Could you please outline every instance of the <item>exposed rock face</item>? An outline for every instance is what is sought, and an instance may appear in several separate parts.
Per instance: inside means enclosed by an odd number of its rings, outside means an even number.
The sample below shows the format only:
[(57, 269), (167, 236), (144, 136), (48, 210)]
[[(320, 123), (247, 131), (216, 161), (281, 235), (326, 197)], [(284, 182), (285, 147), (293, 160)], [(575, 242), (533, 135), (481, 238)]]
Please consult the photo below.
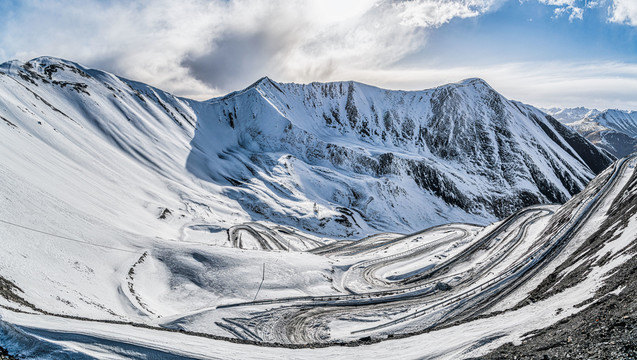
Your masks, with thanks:
[[(263, 164), (284, 153), (288, 169), (293, 184), (307, 195), (326, 178), (346, 180), (335, 187), (318, 194), (318, 204), (332, 203), (351, 209), (378, 230), (392, 222), (410, 226), (460, 220), (477, 222), (504, 217), (523, 206), (539, 203), (560, 203), (580, 191), (592, 176), (608, 166), (612, 159), (576, 133), (531, 106), (506, 100), (481, 79), (471, 79), (425, 91), (388, 91), (353, 82), (301, 85), (276, 83), (265, 77), (247, 89), (209, 102), (214, 111), (240, 134), (240, 147), (251, 151), (254, 159)], [(213, 133), (216, 127), (201, 122), (200, 133)], [(196, 135), (192, 142), (205, 149)], [(298, 168), (303, 169), (303, 176), (294, 175)]]
[(573, 128), (596, 145), (606, 150), (617, 157), (623, 157), (637, 151), (637, 112), (632, 112), (617, 110), (606, 110), (593, 117), (587, 117), (577, 122), (571, 124)]
[(587, 237), (583, 244), (537, 287), (523, 303), (530, 303), (542, 300), (565, 291), (583, 282), (589, 274), (602, 266), (623, 256), (627, 260), (606, 274), (603, 286), (599, 287), (592, 298), (576, 306), (586, 308), (576, 314), (560, 321), (549, 327), (526, 334), (521, 344), (508, 343), (481, 357), (485, 359), (515, 359), (536, 358), (553, 359), (574, 358), (617, 359), (632, 359), (637, 357), (637, 345), (636, 341), (637, 329), (637, 282), (633, 280), (637, 274), (637, 239), (634, 235), (631, 243), (615, 253), (603, 249), (610, 249), (609, 244), (621, 237), (623, 233), (632, 231), (629, 227), (637, 214), (637, 172), (633, 171), (632, 175), (625, 186), (613, 201), (598, 229)]
[[(471, 79), (425, 91), (389, 91), (354, 82), (283, 84), (264, 78), (244, 90), (204, 102), (179, 98), (154, 88), (59, 59), (41, 58), (25, 63), (13, 62), (0, 65), (0, 89), (3, 93), (0, 127), (26, 132), (63, 153), (86, 172), (97, 178), (110, 176), (106, 169), (133, 161), (140, 174), (154, 173), (153, 179), (166, 184), (177, 200), (157, 199), (141, 191), (138, 200), (149, 205), (149, 216), (156, 220), (158, 207), (182, 208), (200, 221), (224, 226), (228, 212), (239, 220), (268, 220), (338, 237), (354, 237), (378, 231), (408, 232), (438, 224), (459, 221), (485, 224), (504, 217), (523, 206), (539, 203), (564, 202), (611, 162), (612, 158), (534, 107), (507, 100), (480, 79)], [(187, 221), (175, 215), (173, 221)]]
[(587, 108), (561, 109), (556, 108), (545, 110), (559, 121), (574, 129), (581, 135), (600, 148), (618, 158), (624, 157), (636, 151), (637, 151), (637, 112), (633, 112), (611, 109), (602, 111), (586, 109)]

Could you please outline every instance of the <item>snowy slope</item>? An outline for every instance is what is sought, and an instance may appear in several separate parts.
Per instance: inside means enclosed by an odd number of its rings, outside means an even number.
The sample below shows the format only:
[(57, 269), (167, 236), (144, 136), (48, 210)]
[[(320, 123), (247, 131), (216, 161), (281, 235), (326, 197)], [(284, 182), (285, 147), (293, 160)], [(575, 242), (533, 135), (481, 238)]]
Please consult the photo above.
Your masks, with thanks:
[[(355, 226), (364, 222), (375, 230), (416, 230), (424, 219), (430, 225), (459, 220), (481, 223), (506, 216), (519, 207), (537, 203), (563, 202), (581, 189), (594, 172), (599, 172), (608, 165), (610, 159), (560, 124), (552, 123), (538, 110), (526, 105), (508, 101), (478, 78), (430, 90), (405, 92), (384, 90), (353, 82), (302, 85), (277, 83), (265, 77), (245, 90), (209, 101), (210, 109), (239, 135), (238, 142), (243, 151), (230, 151), (222, 157), (218, 156), (219, 148), (208, 148), (221, 124), (212, 122), (201, 122), (192, 143), (197, 150), (189, 158), (189, 164), (203, 180), (218, 181), (219, 167), (229, 171), (225, 177), (229, 184), (238, 184), (242, 206), (254, 216), (285, 223), (289, 221), (287, 216), (251, 193), (251, 187), (277, 183), (280, 193), (267, 192), (273, 201), (295, 209), (302, 217), (302, 227), (316, 231), (317, 226), (304, 208), (290, 202), (303, 194), (307, 202), (317, 204), (319, 215), (325, 209), (344, 208), (341, 221)], [(245, 169), (229, 170), (225, 163), (237, 164), (237, 160), (245, 165)], [(220, 158), (207, 169), (202, 164), (212, 158)], [(254, 169), (267, 169), (265, 173), (255, 173)], [(248, 159), (243, 149), (251, 152)]]
[[(137, 316), (139, 311), (134, 292), (128, 290), (128, 270), (151, 248), (199, 244), (244, 248), (307, 249), (329, 241), (321, 236), (340, 239), (384, 231), (409, 232), (452, 221), (486, 224), (534, 202), (563, 202), (580, 189), (608, 160), (581, 138), (544, 118), (537, 109), (504, 99), (481, 80), (469, 80), (431, 90), (411, 92), (388, 91), (356, 83), (309, 84), (278, 84), (265, 78), (245, 90), (203, 103), (175, 97), (158, 89), (60, 59), (44, 57), (25, 63), (11, 62), (0, 65), (0, 139), (2, 198), (0, 220), (61, 236), (54, 238), (6, 224), (0, 226), (3, 238), (12, 239), (7, 246), (1, 275), (24, 290), (28, 301), (47, 311), (117, 319)], [(228, 297), (223, 287), (207, 285), (210, 280), (193, 281), (189, 274), (202, 265), (199, 254), (163, 256), (166, 274), (181, 274), (173, 282), (204, 299)], [(323, 273), (303, 270), (306, 259), (287, 265), (305, 278), (304, 294), (325, 286)], [(254, 235), (257, 225), (239, 226), (258, 219), (310, 231), (300, 239), (293, 229), (281, 228), (265, 238)], [(230, 248), (218, 263), (257, 273), (261, 270), (257, 261), (247, 267)], [(87, 281), (105, 284), (106, 288), (122, 290), (105, 294), (83, 284)], [(66, 272), (64, 285), (52, 280), (47, 269)], [(187, 257), (191, 264), (173, 260)], [(47, 256), (28, 256), (46, 251)]]
[[(503, 344), (534, 339), (528, 334), (564, 321), (621, 297), (626, 308), (635, 300), (625, 290), (632, 289), (637, 223), (637, 158), (621, 160), (593, 180), (586, 189), (563, 206), (538, 206), (524, 209), (505, 221), (481, 229), (475, 225), (450, 224), (403, 237), (385, 234), (319, 252), (268, 252), (204, 247), (194, 244), (169, 244), (147, 240), (143, 244), (149, 247), (128, 272), (130, 289), (137, 289), (138, 314), (120, 321), (101, 322), (83, 318), (63, 317), (19, 304), (31, 291), (25, 275), (14, 277), (25, 292), (15, 289), (2, 277), (4, 297), (8, 287), (14, 300), (5, 299), (0, 310), (0, 343), (12, 354), (35, 359), (60, 358), (87, 359), (189, 359), (362, 358), (476, 358)], [(258, 346), (271, 340), (250, 341), (251, 336), (268, 334), (266, 324), (282, 320), (279, 331), (269, 333), (298, 341), (314, 334), (327, 334), (318, 341), (330, 341), (330, 337), (347, 339), (349, 346), (318, 342), (308, 346)], [(381, 291), (353, 294), (297, 280), (305, 279), (310, 269), (334, 280), (322, 284), (358, 283), (385, 288)], [(28, 247), (27, 242), (42, 241), (36, 237), (19, 244), (5, 243), (9, 252), (22, 254), (22, 263), (36, 257), (46, 267), (44, 251)], [(204, 284), (212, 294), (215, 285), (226, 288), (222, 303), (244, 301), (232, 307), (213, 307), (219, 299), (204, 299), (208, 306), (196, 303), (202, 296), (194, 290)], [(249, 264), (256, 262), (268, 264), (263, 291), (253, 298), (238, 293), (257, 289), (259, 271)], [(49, 279), (60, 286), (69, 284), (73, 269), (48, 268)], [(87, 281), (70, 290), (109, 293), (111, 283)], [(95, 254), (103, 256), (98, 262), (117, 263), (113, 252), (86, 246), (84, 256)], [(557, 343), (553, 340), (524, 355), (539, 356), (546, 350), (569, 346), (570, 340)], [(316, 296), (276, 293), (278, 287), (295, 286), (294, 290), (315, 288)], [(243, 310), (252, 322), (230, 317), (206, 322), (235, 309)], [(176, 317), (168, 304), (200, 308)], [(589, 313), (583, 322), (595, 325), (610, 314)], [(402, 284), (395, 279), (415, 279), (428, 271), (431, 277)], [(594, 331), (587, 334), (590, 344), (605, 338)], [(632, 316), (623, 316), (623, 327), (630, 329), (635, 324)], [(215, 335), (216, 330), (231, 329), (237, 329), (220, 338)], [(295, 316), (276, 318), (281, 311), (296, 311)], [(9, 257), (3, 253), (3, 275), (10, 269), (5, 262)], [(631, 343), (616, 355), (623, 359)], [(94, 276), (85, 271), (85, 277), (96, 276), (104, 270), (97, 267)], [(58, 240), (58, 246), (73, 250), (68, 244)], [(62, 265), (63, 256), (51, 256)], [(180, 333), (165, 327), (181, 327)], [(295, 278), (298, 283), (285, 284)], [(14, 311), (15, 306), (27, 312)]]
[(552, 108), (543, 110), (576, 131), (597, 146), (607, 151), (617, 157), (623, 157), (637, 151), (637, 112), (632, 112), (612, 109), (601, 111), (583, 108), (567, 109)]
[(586, 118), (592, 118), (602, 113), (596, 109), (591, 109), (583, 107), (569, 108), (556, 108), (541, 108), (541, 110), (552, 116), (560, 122), (564, 124), (568, 124)]
[[(217, 305), (275, 298), (342, 295), (348, 291), (339, 283), (358, 255), (341, 260), (310, 251), (326, 244), (336, 249), (370, 233), (387, 232), (360, 243), (397, 240), (387, 251), (396, 255), (429, 246), (426, 241), (459, 241), (443, 227), (431, 231), (431, 237), (402, 237), (396, 232), (408, 233), (451, 221), (486, 224), (509, 215), (525, 205), (567, 201), (610, 163), (610, 159), (581, 137), (530, 106), (507, 100), (477, 78), (429, 90), (408, 92), (384, 90), (352, 82), (307, 85), (281, 84), (264, 78), (245, 90), (203, 102), (179, 98), (155, 88), (63, 60), (44, 57), (25, 63), (11, 62), (0, 65), (0, 241), (0, 304), (4, 336), (21, 338), (25, 331), (13, 328), (15, 311), (73, 317), (74, 321), (98, 320), (180, 328), (201, 326)], [(454, 231), (468, 245), (478, 226), (464, 224)], [(395, 272), (418, 272), (414, 261), (383, 269), (390, 277)], [(219, 326), (204, 330), (212, 334), (226, 333)], [(454, 254), (456, 247), (441, 250), (440, 256)]]
[(612, 109), (604, 111), (598, 115), (594, 117), (596, 122), (603, 126), (613, 129), (626, 134), (634, 138), (637, 138), (637, 111), (627, 111)]
[[(280, 84), (264, 78), (245, 90), (203, 103), (179, 98), (157, 89), (59, 59), (39, 58), (25, 64), (12, 62), (0, 65), (0, 114), (3, 120), (4, 153), (33, 157), (28, 167), (18, 161), (9, 168), (55, 195), (79, 209), (100, 214), (104, 221), (128, 230), (155, 236), (207, 236), (210, 229), (219, 229), (250, 220), (268, 220), (329, 236), (354, 237), (385, 230), (405, 232), (455, 220), (484, 224), (508, 215), (523, 205), (566, 201), (609, 163), (609, 158), (559, 124), (552, 123), (536, 108), (506, 100), (481, 80), (472, 79), (430, 90), (408, 92), (384, 90), (352, 82), (308, 85)], [(116, 189), (127, 189), (127, 195), (121, 199)], [(168, 208), (169, 219), (157, 219)], [(71, 191), (84, 195), (66, 199)]]

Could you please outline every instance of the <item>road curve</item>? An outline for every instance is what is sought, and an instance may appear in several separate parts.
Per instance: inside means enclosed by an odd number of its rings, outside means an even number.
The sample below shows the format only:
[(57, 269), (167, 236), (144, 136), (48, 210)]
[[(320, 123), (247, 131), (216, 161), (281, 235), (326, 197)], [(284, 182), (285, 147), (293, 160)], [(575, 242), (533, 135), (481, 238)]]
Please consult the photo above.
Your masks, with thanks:
[[(381, 234), (364, 239), (359, 242), (318, 247), (311, 252), (338, 259), (356, 259), (342, 277), (341, 285), (350, 294), (325, 296), (311, 296), (275, 299), (219, 306), (230, 314), (217, 324), (238, 337), (262, 342), (290, 344), (306, 344), (353, 340), (367, 336), (385, 337), (391, 334), (407, 334), (437, 327), (448, 323), (469, 320), (486, 311), (535, 275), (552, 261), (568, 244), (617, 184), (617, 179), (621, 177), (635, 156), (617, 162), (595, 192), (584, 194), (555, 213), (552, 207), (536, 206), (524, 209), (512, 215), (487, 232), (475, 237), (469, 229), (471, 225), (453, 224), (432, 228), (411, 235)], [(408, 247), (408, 243), (419, 237), (429, 239), (420, 245)], [(432, 262), (433, 253), (441, 257)], [(546, 227), (539, 237), (540, 230), (537, 226)], [(236, 308), (236, 318), (231, 315)], [(407, 247), (402, 251), (390, 251)]]

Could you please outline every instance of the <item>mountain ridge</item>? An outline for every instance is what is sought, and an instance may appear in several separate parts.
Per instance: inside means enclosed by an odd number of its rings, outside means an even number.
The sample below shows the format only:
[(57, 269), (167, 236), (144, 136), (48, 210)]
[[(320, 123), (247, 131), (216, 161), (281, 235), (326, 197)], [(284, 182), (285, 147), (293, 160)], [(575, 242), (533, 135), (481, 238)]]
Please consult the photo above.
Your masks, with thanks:
[[(553, 324), (561, 327), (580, 312), (577, 329), (599, 328), (582, 303), (615, 305), (609, 325), (621, 320), (627, 337), (632, 323), (621, 306), (634, 303), (623, 287), (632, 278), (637, 185), (636, 156), (619, 160), (595, 176), (613, 158), (539, 109), (504, 97), (482, 81), (471, 79), (433, 89), (411, 92), (391, 91), (354, 83), (281, 84), (269, 79), (211, 103), (179, 98), (154, 87), (79, 65), (44, 58), (0, 67), (0, 199), (0, 238), (5, 239), (0, 257), (0, 339), (4, 348), (20, 357), (53, 356), (223, 357), (230, 353), (242, 358), (318, 357), (392, 357), (398, 349), (407, 357), (438, 356), (480, 356), (508, 341), (538, 343), (525, 335)], [(537, 345), (556, 349), (551, 331)], [(597, 336), (587, 340), (590, 348), (609, 339)], [(564, 205), (524, 206), (566, 201)]]
[[(538, 109), (505, 99), (483, 80), (473, 78), (427, 90), (413, 91), (386, 90), (355, 82), (282, 84), (265, 77), (243, 90), (202, 102), (174, 96), (154, 87), (55, 58), (42, 57), (23, 64), (12, 62), (1, 67), (26, 95), (38, 101), (25, 107), (17, 97), (9, 104), (22, 121), (11, 121), (22, 128), (32, 113), (52, 112), (52, 116), (39, 120), (75, 139), (78, 135), (65, 122), (91, 128), (105, 143), (104, 153), (112, 146), (160, 177), (153, 181), (180, 181), (180, 193), (174, 194), (185, 206), (185, 219), (199, 218), (211, 206), (201, 197), (210, 192), (244, 219), (269, 220), (323, 234), (357, 236), (384, 229), (406, 231), (450, 221), (485, 223), (504, 217), (520, 207), (536, 203), (563, 202), (581, 189), (598, 169), (583, 154), (594, 152), (603, 165), (611, 160), (583, 142), (577, 150), (569, 142), (575, 135), (546, 119)], [(25, 126), (37, 136), (42, 136), (42, 129), (31, 124)], [(202, 217), (220, 226), (224, 216)], [(45, 142), (60, 148), (58, 141), (47, 135)], [(94, 145), (80, 142), (82, 149), (89, 149)], [(194, 203), (199, 210), (187, 210)]]
[[(431, 156), (433, 149), (434, 155), (459, 163), (467, 152), (479, 153), (477, 148), (469, 148), (465, 151), (448, 147), (443, 137), (431, 137), (426, 134), (430, 127), (422, 113), (431, 110), (432, 106), (428, 103), (422, 104), (418, 100), (440, 92), (439, 98), (443, 103), (449, 95), (454, 97), (458, 88), (480, 87), (497, 101), (502, 101), (502, 97), (482, 80), (472, 79), (427, 90), (417, 91), (388, 91), (356, 82), (312, 83), (306, 85), (277, 83), (268, 78), (263, 78), (244, 90), (211, 100), (213, 104), (231, 109), (220, 111), (232, 127), (250, 124), (240, 131), (258, 134), (258, 138), (245, 139), (244, 144), (260, 144), (266, 147), (263, 151), (268, 151), (269, 143), (284, 146), (273, 150), (295, 153), (305, 161), (315, 161), (326, 164), (326, 156), (313, 156), (330, 152), (322, 149), (308, 156), (307, 149), (315, 149), (321, 142), (330, 144), (331, 148), (347, 153), (361, 164), (371, 164), (359, 166), (349, 164), (349, 169), (379, 175), (386, 170), (386, 165), (397, 156)], [(422, 106), (417, 111), (398, 114), (390, 109), (383, 109), (383, 104), (374, 103), (373, 99), (390, 99), (398, 94), (402, 97), (399, 101), (412, 107)], [(236, 109), (247, 109), (255, 98), (262, 99), (272, 113), (265, 116), (253, 111), (246, 116), (238, 115)], [(560, 125), (546, 124), (539, 118), (543, 115), (533, 113), (537, 122), (542, 123), (545, 127), (542, 131), (557, 139), (567, 135), (571, 137), (576, 135), (563, 127), (559, 136), (551, 127)], [(258, 119), (266, 119), (270, 122), (278, 118), (281, 122), (277, 127), (286, 129), (286, 136), (260, 127)], [(579, 157), (564, 140), (557, 140), (561, 147), (574, 156)], [(523, 104), (517, 103), (517, 111), (531, 113)], [(358, 145), (347, 151), (343, 150), (343, 142)], [(564, 199), (554, 194), (553, 201), (558, 202)], [(295, 149), (288, 144), (302, 144), (301, 148)], [(439, 120), (439, 127), (444, 128), (448, 123)], [(362, 154), (356, 152), (354, 148), (366, 148)], [(298, 136), (292, 140), (285, 138), (294, 133)], [(374, 148), (384, 146), (385, 150), (374, 152)], [(267, 141), (260, 141), (263, 136), (273, 136)], [(457, 190), (459, 203), (465, 200)], [(339, 156), (327, 160), (334, 160), (339, 167)], [(251, 99), (240, 104), (242, 96)], [(464, 141), (456, 141), (456, 145), (460, 142), (469, 143), (466, 136)], [(455, 134), (447, 133), (447, 138), (453, 138)], [(602, 164), (596, 171), (600, 171), (604, 168)], [(392, 152), (391, 156), (387, 152), (389, 148)], [(305, 115), (309, 108), (310, 116)], [(588, 164), (595, 165), (589, 159)], [(373, 163), (379, 164), (375, 169)], [(580, 158), (581, 163), (587, 162)]]
[(581, 107), (572, 109), (563, 109), (557, 108), (545, 109), (546, 112), (555, 117), (561, 122), (574, 129), (580, 134), (602, 149), (619, 158), (629, 155), (637, 150), (637, 112), (617, 109), (607, 109), (602, 111)]

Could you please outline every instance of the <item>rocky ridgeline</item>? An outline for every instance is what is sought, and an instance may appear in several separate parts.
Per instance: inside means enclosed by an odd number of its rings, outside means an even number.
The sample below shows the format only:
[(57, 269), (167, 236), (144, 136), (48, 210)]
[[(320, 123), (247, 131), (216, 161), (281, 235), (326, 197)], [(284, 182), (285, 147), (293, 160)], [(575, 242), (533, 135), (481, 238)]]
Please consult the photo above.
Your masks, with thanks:
[[(405, 202), (404, 196), (414, 192), (405, 183), (412, 183), (422, 192), (466, 214), (465, 220), (478, 222), (506, 217), (521, 207), (541, 203), (562, 203), (582, 189), (591, 178), (609, 165), (612, 159), (574, 132), (533, 107), (505, 99), (481, 79), (471, 79), (425, 91), (388, 91), (353, 82), (299, 84), (279, 84), (265, 77), (245, 90), (209, 102), (232, 128), (244, 135), (241, 144), (257, 157), (268, 157), (274, 153), (285, 153), (315, 171), (305, 175), (320, 177), (318, 167), (327, 168), (343, 177), (363, 177), (368, 179), (365, 186), (346, 186), (346, 190), (328, 194), (328, 200), (363, 215), (371, 224), (381, 222), (374, 214), (387, 217), (388, 211), (375, 206), (378, 198), (396, 208)], [(430, 217), (430, 223), (438, 222)]]
[[(354, 82), (282, 84), (265, 77), (243, 90), (204, 102), (179, 98), (155, 88), (70, 62), (52, 58), (38, 58), (26, 63), (13, 62), (0, 65), (0, 76), (7, 76), (34, 98), (34, 102), (15, 105), (21, 112), (47, 115), (37, 123), (49, 122), (56, 129), (54, 118), (92, 129), (123, 153), (161, 176), (172, 180), (194, 177), (225, 189), (219, 195), (239, 204), (239, 211), (252, 219), (272, 221), (327, 235), (353, 237), (379, 231), (408, 232), (447, 222), (468, 222), (486, 224), (509, 215), (521, 207), (541, 203), (562, 203), (581, 190), (593, 176), (609, 165), (612, 159), (576, 133), (533, 107), (506, 99), (481, 79), (471, 79), (424, 91), (389, 91)], [(4, 123), (18, 129), (20, 122), (3, 115)], [(186, 159), (178, 157), (177, 153), (186, 147), (191, 150)], [(197, 207), (206, 207), (200, 198), (190, 201)], [(193, 189), (197, 193), (206, 193), (210, 190)], [(200, 182), (186, 185), (199, 188)]]

